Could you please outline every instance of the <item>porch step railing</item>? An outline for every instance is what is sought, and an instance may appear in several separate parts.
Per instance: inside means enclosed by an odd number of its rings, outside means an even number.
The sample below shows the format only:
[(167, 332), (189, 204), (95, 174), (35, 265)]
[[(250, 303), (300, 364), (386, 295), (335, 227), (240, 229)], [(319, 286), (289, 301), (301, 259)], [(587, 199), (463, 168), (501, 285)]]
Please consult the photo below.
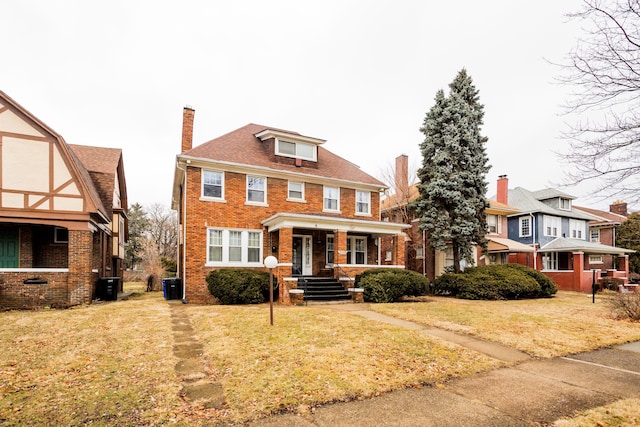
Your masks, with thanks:
[(309, 277), (305, 276), (298, 279), (298, 289), (304, 289), (304, 301), (318, 301), (324, 302), (346, 300), (350, 300), (351, 296), (338, 279), (327, 277)]

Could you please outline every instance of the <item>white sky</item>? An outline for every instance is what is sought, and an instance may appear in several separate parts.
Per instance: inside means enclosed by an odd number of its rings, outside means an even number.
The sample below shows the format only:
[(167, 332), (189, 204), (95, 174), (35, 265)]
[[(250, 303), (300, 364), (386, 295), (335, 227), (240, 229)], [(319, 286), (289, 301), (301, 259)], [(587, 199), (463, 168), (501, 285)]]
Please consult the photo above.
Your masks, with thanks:
[[(565, 128), (561, 106), (569, 90), (553, 82), (560, 70), (546, 61), (561, 62), (581, 33), (577, 23), (567, 23), (564, 14), (579, 9), (580, 0), (524, 2), (508, 0), (412, 1), (203, 1), (82, 1), (17, 0), (0, 2), (0, 25), (3, 35), (0, 52), (0, 89), (64, 137), (68, 143), (123, 148), (129, 202), (170, 204), (175, 156), (179, 152), (183, 106), (195, 107), (194, 146), (253, 122), (328, 140), (325, 147), (380, 178), (399, 154), (409, 154), (411, 163), (421, 163), (419, 146), (424, 136), (418, 131), (439, 87), (446, 90), (458, 71), (465, 67), (476, 85), (486, 112), (482, 133), (489, 138), (487, 151), (492, 168), (487, 176), (490, 195), (494, 194), (497, 175), (508, 174), (510, 187), (522, 186), (533, 191), (562, 181), (562, 165), (553, 151), (563, 148), (560, 131)], [(588, 200), (589, 186), (563, 190), (580, 198), (576, 203), (608, 210), (609, 201)]]

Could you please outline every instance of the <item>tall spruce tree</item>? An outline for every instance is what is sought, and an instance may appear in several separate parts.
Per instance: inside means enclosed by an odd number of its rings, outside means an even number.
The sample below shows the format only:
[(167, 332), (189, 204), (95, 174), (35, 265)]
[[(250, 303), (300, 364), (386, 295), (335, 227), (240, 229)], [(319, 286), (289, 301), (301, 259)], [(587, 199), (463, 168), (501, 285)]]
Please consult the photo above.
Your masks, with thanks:
[(479, 102), (478, 92), (466, 70), (462, 69), (450, 85), (449, 95), (445, 96), (444, 91), (440, 90), (436, 93), (434, 106), (428, 111), (420, 131), (426, 136), (420, 147), (423, 157), (423, 163), (418, 172), (420, 196), (416, 203), (420, 219), (420, 227), (428, 233), (430, 246), (434, 249), (444, 251), (450, 246), (453, 251), (454, 271), (459, 272), (461, 268), (461, 259), (473, 265), (473, 248), (476, 244), (486, 249), (486, 236), (487, 229), (485, 209), (489, 206), (485, 196), (488, 187), (485, 176), (489, 169), (485, 146), (488, 139), (480, 134), (480, 128), (483, 123), (484, 107)]

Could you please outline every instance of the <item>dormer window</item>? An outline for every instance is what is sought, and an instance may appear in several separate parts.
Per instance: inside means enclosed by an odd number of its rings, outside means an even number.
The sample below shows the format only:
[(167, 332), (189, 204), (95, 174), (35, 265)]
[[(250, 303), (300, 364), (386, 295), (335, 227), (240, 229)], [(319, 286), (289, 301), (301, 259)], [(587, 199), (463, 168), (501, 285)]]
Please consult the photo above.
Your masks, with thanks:
[(561, 196), (559, 203), (559, 209), (569, 211), (571, 210), (571, 200), (567, 198), (562, 198)]
[(275, 154), (281, 156), (297, 158), (313, 161), (317, 161), (317, 148), (315, 145), (298, 142), (293, 142), (280, 139), (277, 139), (276, 150)]

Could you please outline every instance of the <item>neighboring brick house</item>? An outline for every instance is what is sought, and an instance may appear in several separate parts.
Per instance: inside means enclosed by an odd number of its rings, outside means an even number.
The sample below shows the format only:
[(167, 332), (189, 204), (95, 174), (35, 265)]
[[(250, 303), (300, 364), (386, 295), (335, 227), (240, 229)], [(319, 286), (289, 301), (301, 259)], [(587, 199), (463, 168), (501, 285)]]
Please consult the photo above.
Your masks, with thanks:
[[(412, 204), (419, 196), (418, 184), (409, 185), (408, 172), (408, 158), (405, 154), (396, 158), (395, 173), (395, 184), (394, 193), (382, 201), (382, 216), (384, 220), (391, 222), (406, 223), (411, 225), (406, 234), (405, 262), (406, 268), (419, 272), (431, 280), (440, 275), (449, 267), (453, 265), (453, 253), (451, 249), (444, 251), (435, 251), (429, 247), (428, 234), (419, 228), (420, 221)], [(498, 202), (494, 200), (489, 200), (489, 206), (485, 211), (488, 228), (486, 236), (488, 242), (486, 254), (480, 247), (474, 247), (474, 265), (499, 264), (510, 262), (515, 256), (525, 259), (532, 257), (533, 247), (508, 239), (507, 226), (507, 216), (519, 212), (517, 208), (510, 206), (505, 202)], [(383, 259), (390, 258), (392, 241), (384, 238), (381, 245), (383, 254), (388, 254)], [(498, 184), (498, 192), (507, 190), (501, 186), (506, 181), (506, 177), (500, 177)]]
[[(591, 241), (589, 230), (589, 222), (599, 219), (591, 214), (573, 207), (574, 197), (553, 188), (532, 192), (521, 187), (508, 190), (508, 203), (518, 208), (521, 212), (508, 216), (508, 229), (510, 239), (534, 246), (536, 252), (531, 265), (530, 260), (516, 259), (518, 263), (528, 265), (541, 271), (553, 279), (558, 285), (559, 289), (586, 292), (591, 292), (594, 270), (598, 281), (604, 275), (628, 280), (628, 254), (634, 251)], [(617, 270), (601, 271), (601, 263), (590, 264), (590, 260), (599, 260), (598, 256), (617, 256)], [(508, 185), (505, 178), (504, 186)]]
[(63, 138), (4, 93), (0, 93), (0, 308), (63, 307), (90, 303), (95, 295), (97, 280), (101, 277), (122, 277), (125, 241), (127, 236), (127, 196), (121, 149), (68, 145)]
[[(600, 243), (611, 246), (617, 246), (617, 229), (623, 222), (627, 220), (627, 204), (623, 201), (616, 201), (610, 205), (610, 211), (605, 211), (584, 207), (574, 205), (573, 208), (587, 213), (595, 218), (589, 221), (589, 241), (596, 243)], [(618, 263), (618, 256), (607, 254), (597, 254), (593, 255), (589, 255), (588, 262), (589, 268), (598, 269), (605, 271), (617, 269)]]
[(325, 140), (253, 123), (192, 148), (194, 110), (188, 107), (183, 110), (182, 152), (177, 157), (173, 189), (172, 208), (178, 211), (180, 230), (178, 273), (184, 284), (184, 296), (187, 302), (208, 303), (214, 300), (208, 292), (205, 278), (209, 271), (229, 267), (264, 269), (263, 259), (271, 254), (280, 261), (274, 272), (278, 280), (280, 302), (289, 303), (289, 290), (296, 287), (298, 278), (309, 276), (330, 276), (344, 280), (347, 288), (357, 273), (380, 265), (378, 238), (392, 236), (401, 243), (394, 248), (394, 267), (404, 268), (404, 230), (406, 226), (380, 221), (380, 193), (386, 189), (385, 185), (353, 164), (323, 148)]

